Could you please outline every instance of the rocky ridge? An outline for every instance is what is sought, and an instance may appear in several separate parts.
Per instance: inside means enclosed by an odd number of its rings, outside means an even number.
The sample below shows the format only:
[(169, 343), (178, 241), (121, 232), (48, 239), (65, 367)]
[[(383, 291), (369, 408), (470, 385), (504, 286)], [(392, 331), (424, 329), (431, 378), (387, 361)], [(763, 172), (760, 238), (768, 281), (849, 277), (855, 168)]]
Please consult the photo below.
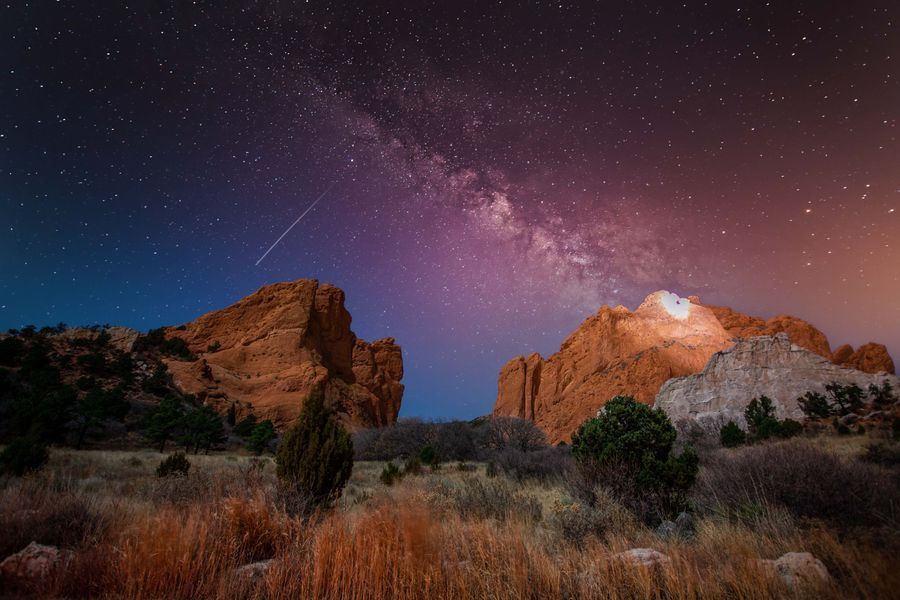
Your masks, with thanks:
[(617, 394), (630, 394), (643, 403), (652, 403), (658, 389), (667, 379), (700, 371), (712, 354), (730, 345), (730, 336), (711, 310), (665, 291), (651, 293), (633, 313), (623, 306), (605, 306), (587, 320), (563, 342), (560, 351), (545, 359), (538, 354), (511, 359), (501, 370), (498, 385), (498, 396), (493, 413), (530, 419), (547, 432), (551, 442), (567, 441), (578, 425), (595, 414), (598, 407)]
[(809, 391), (824, 392), (826, 383), (836, 382), (845, 385), (855, 384), (865, 390), (872, 384), (879, 386), (886, 380), (897, 390), (900, 382), (896, 376), (884, 372), (873, 374), (838, 365), (811, 351), (791, 342), (787, 334), (782, 332), (774, 336), (763, 336), (739, 339), (734, 346), (714, 354), (700, 373), (671, 379), (663, 384), (656, 397), (655, 405), (665, 411), (673, 421), (692, 420), (714, 428), (731, 419), (740, 425), (744, 424), (743, 412), (750, 399), (764, 395), (772, 399), (778, 418), (791, 418), (799, 420), (803, 418), (797, 399)]
[(547, 432), (552, 442), (568, 441), (574, 429), (586, 419), (592, 417), (607, 400), (618, 394), (628, 394), (647, 404), (653, 404), (659, 391), (668, 380), (697, 373), (703, 369), (714, 354), (748, 338), (781, 335), (800, 348), (821, 359), (814, 370), (822, 377), (828, 370), (822, 364), (868, 373), (894, 374), (894, 363), (883, 344), (868, 343), (855, 350), (843, 345), (833, 352), (826, 335), (806, 321), (789, 315), (779, 315), (767, 320), (743, 314), (727, 307), (703, 304), (697, 296), (682, 298), (665, 291), (651, 293), (633, 313), (623, 306), (604, 306), (594, 315), (585, 320), (563, 343), (559, 351), (546, 359), (537, 353), (514, 358), (501, 368), (498, 380), (498, 393), (493, 414), (514, 416), (532, 420)]
[(176, 387), (224, 413), (235, 403), (238, 418), (252, 411), (260, 419), (272, 419), (281, 429), (297, 417), (306, 397), (315, 390), (322, 392), (327, 403), (334, 408), (343, 423), (351, 429), (390, 424), (396, 420), (403, 394), (403, 365), (401, 349), (391, 337), (369, 343), (357, 338), (351, 329), (351, 316), (344, 306), (345, 296), (342, 290), (329, 284), (321, 285), (314, 279), (268, 285), (227, 308), (206, 314), (185, 325), (166, 329), (166, 337), (180, 337), (198, 358), (191, 361), (166, 359)]

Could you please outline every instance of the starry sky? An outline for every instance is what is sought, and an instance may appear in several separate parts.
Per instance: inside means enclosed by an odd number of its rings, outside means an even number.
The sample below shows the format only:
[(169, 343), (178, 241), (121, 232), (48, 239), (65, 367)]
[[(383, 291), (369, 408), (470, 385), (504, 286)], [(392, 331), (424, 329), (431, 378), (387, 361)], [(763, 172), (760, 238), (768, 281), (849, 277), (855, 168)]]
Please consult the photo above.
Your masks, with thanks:
[[(403, 346), (407, 389), (401, 415), (464, 419), (489, 412), (496, 395), (496, 374), (509, 357), (534, 351), (551, 354), (568, 333), (603, 304), (635, 306), (651, 291), (666, 289), (765, 317), (785, 312), (810, 320), (836, 345), (880, 340), (900, 359), (900, 67), (900, 4), (860, 2), (377, 2), (57, 1), (0, 4), (0, 326), (112, 323), (143, 329), (185, 322), (273, 282), (312, 277), (344, 288), (357, 334), (369, 340), (391, 335)], [(261, 263), (255, 263), (285, 229), (327, 189), (327, 194)]]

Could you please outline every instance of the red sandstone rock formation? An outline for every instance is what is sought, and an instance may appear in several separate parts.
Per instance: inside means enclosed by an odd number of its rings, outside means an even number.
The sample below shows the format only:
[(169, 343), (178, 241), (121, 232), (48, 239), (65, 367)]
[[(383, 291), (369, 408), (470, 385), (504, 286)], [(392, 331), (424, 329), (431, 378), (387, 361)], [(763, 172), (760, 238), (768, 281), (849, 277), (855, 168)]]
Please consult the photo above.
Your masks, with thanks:
[(833, 361), (837, 364), (869, 373), (885, 372), (891, 374), (895, 374), (895, 365), (885, 346), (880, 344), (870, 342), (859, 347), (855, 352), (850, 345), (844, 344), (833, 352)]
[(568, 441), (575, 428), (591, 416), (609, 399), (618, 394), (630, 394), (643, 403), (652, 404), (657, 393), (667, 380), (700, 372), (713, 354), (731, 346), (735, 340), (785, 334), (792, 343), (839, 365), (874, 374), (882, 371), (894, 374), (894, 365), (884, 345), (869, 343), (855, 350), (843, 345), (832, 354), (827, 336), (807, 322), (792, 316), (780, 315), (767, 320), (742, 314), (727, 307), (702, 304), (695, 295), (683, 300), (666, 292), (652, 293), (634, 313), (623, 307), (602, 307), (597, 314), (587, 319), (563, 344), (559, 352), (546, 359), (537, 354), (513, 358), (500, 371), (494, 414), (531, 419), (546, 431), (551, 442)]
[(564, 341), (560, 351), (546, 359), (537, 354), (513, 359), (501, 369), (494, 413), (531, 419), (546, 432), (552, 442), (568, 441), (573, 431), (585, 420), (595, 415), (598, 408), (617, 394), (630, 394), (640, 401), (650, 404), (663, 383), (671, 378), (694, 373), (702, 369), (712, 355), (730, 345), (730, 337), (711, 310), (666, 292), (653, 293), (633, 312), (621, 306), (613, 308), (604, 306)]
[[(168, 328), (166, 335), (183, 338), (199, 359), (193, 362), (166, 360), (177, 387), (224, 413), (235, 402), (239, 418), (251, 411), (261, 419), (271, 418), (281, 429), (298, 417), (304, 399), (315, 389), (320, 390), (346, 426), (352, 429), (390, 424), (396, 420), (403, 393), (403, 367), (401, 349), (389, 338), (370, 343), (357, 339), (350, 327), (352, 318), (344, 306), (344, 293), (339, 288), (312, 280), (300, 280), (266, 286), (229, 307), (206, 314), (180, 328)], [(207, 351), (217, 344), (218, 350)]]

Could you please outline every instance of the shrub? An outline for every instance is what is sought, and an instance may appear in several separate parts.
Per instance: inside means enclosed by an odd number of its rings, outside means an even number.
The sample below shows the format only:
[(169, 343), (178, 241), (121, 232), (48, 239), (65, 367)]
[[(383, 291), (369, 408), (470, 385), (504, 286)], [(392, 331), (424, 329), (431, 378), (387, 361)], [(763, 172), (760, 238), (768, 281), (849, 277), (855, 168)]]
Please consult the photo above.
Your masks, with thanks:
[(221, 345), (219, 341), (215, 341), (211, 344), (207, 346), (207, 352), (211, 353), (215, 353), (221, 349)]
[(557, 501), (553, 506), (547, 520), (551, 529), (557, 532), (564, 542), (577, 546), (583, 546), (586, 540), (591, 537), (603, 540), (607, 534), (633, 534), (640, 528), (633, 514), (611, 498), (603, 497), (591, 506), (578, 503), (572, 503), (564, 504)]
[(156, 475), (161, 478), (175, 476), (187, 476), (191, 466), (190, 462), (183, 452), (176, 452), (162, 460), (156, 470)]
[(827, 418), (833, 414), (833, 409), (825, 396), (819, 393), (809, 391), (802, 397), (798, 398), (799, 407), (808, 418)]
[(417, 475), (421, 473), (422, 461), (417, 457), (411, 457), (406, 460), (403, 470), (404, 475), (408, 474)]
[(492, 465), (517, 481), (533, 480), (547, 483), (564, 479), (569, 471), (575, 466), (569, 448), (559, 448), (549, 447), (542, 450), (527, 452), (511, 449), (496, 453)]
[(764, 395), (757, 398), (752, 399), (745, 410), (745, 417), (751, 437), (755, 440), (760, 440), (767, 439), (777, 434), (779, 427), (779, 422), (775, 416), (775, 408), (771, 399)]
[(599, 476), (611, 469), (619, 475), (604, 482), (621, 502), (625, 502), (645, 520), (674, 513), (684, 508), (686, 492), (693, 482), (697, 472), (699, 458), (689, 446), (677, 457), (673, 452), (676, 430), (664, 412), (639, 403), (629, 396), (617, 396), (606, 403), (600, 415), (583, 423), (572, 437), (572, 453), (579, 464), (580, 471), (589, 481), (600, 482)]
[(261, 422), (253, 428), (252, 432), (247, 439), (246, 448), (258, 455), (262, 453), (267, 448), (269, 444), (276, 436), (273, 422), (267, 419)]
[(427, 465), (432, 465), (437, 463), (437, 454), (434, 448), (431, 445), (423, 447), (418, 456), (422, 464)]
[(251, 413), (235, 425), (233, 431), (235, 434), (243, 438), (247, 438), (250, 436), (257, 425), (257, 417)]
[(900, 445), (893, 443), (883, 443), (877, 443), (869, 444), (861, 458), (864, 461), (889, 467), (895, 467), (900, 465)]
[(842, 461), (834, 454), (797, 442), (787, 441), (743, 448), (733, 452), (716, 452), (708, 458), (699, 476), (694, 495), (695, 505), (702, 510), (728, 514), (734, 514), (749, 505), (768, 506), (783, 506), (795, 517), (819, 519), (832, 523), (845, 526), (896, 524), (900, 505), (900, 489), (888, 470), (856, 460)]
[(346, 431), (333, 417), (332, 413), (325, 405), (321, 393), (315, 391), (306, 401), (297, 422), (284, 436), (277, 453), (277, 475), (283, 485), (309, 498), (313, 506), (326, 507), (339, 496), (351, 473), (353, 465), (353, 448), (350, 436)]
[(497, 479), (486, 481), (476, 477), (466, 478), (457, 486), (442, 487), (438, 491), (438, 496), (449, 500), (455, 510), (463, 519), (493, 519), (504, 521), (514, 516), (526, 521), (536, 522), (541, 520), (542, 512), (540, 502), (533, 496), (516, 491), (507, 480)]
[(49, 459), (48, 447), (39, 439), (32, 436), (25, 436), (13, 439), (0, 455), (0, 472), (13, 474), (20, 477), (26, 473), (39, 470)]
[(889, 381), (884, 380), (881, 387), (871, 383), (868, 390), (873, 403), (880, 406), (891, 404), (897, 400), (897, 398)]
[(797, 435), (803, 431), (803, 425), (797, 421), (789, 418), (781, 421), (779, 423), (776, 433), (779, 437), (786, 439)]
[(720, 441), (722, 446), (730, 448), (742, 445), (746, 442), (746, 434), (734, 421), (730, 421), (720, 429)]
[(402, 479), (403, 474), (397, 466), (392, 462), (388, 462), (381, 472), (380, 481), (386, 485), (390, 486)]

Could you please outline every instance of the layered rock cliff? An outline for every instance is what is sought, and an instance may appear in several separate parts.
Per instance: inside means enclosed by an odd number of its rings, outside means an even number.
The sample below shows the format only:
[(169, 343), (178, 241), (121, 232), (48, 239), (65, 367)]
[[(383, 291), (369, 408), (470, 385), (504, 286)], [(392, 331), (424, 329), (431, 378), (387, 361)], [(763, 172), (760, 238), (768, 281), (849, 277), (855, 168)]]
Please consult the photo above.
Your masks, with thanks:
[(804, 418), (796, 400), (808, 391), (823, 392), (827, 383), (835, 382), (845, 385), (855, 384), (866, 390), (871, 383), (880, 386), (887, 379), (895, 390), (900, 384), (897, 377), (887, 373), (873, 374), (837, 365), (816, 353), (791, 342), (787, 333), (740, 339), (730, 348), (714, 354), (700, 373), (671, 379), (662, 386), (654, 403), (666, 412), (673, 421), (692, 420), (715, 427), (729, 420), (744, 424), (743, 412), (751, 399), (764, 395), (772, 399), (779, 418)]
[(568, 441), (573, 431), (608, 400), (618, 394), (630, 394), (643, 403), (651, 403), (662, 384), (670, 378), (697, 372), (706, 364), (712, 354), (730, 345), (730, 336), (711, 310), (664, 291), (652, 293), (633, 313), (623, 306), (601, 308), (563, 342), (560, 351), (545, 359), (538, 354), (511, 359), (501, 370), (494, 414), (531, 419), (546, 432), (552, 442)]
[(585, 321), (563, 344), (560, 351), (546, 359), (537, 354), (515, 357), (501, 369), (494, 413), (530, 419), (545, 430), (552, 441), (568, 441), (573, 430), (616, 394), (628, 394), (645, 403), (652, 404), (662, 385), (669, 379), (698, 373), (714, 354), (743, 339), (782, 334), (797, 346), (835, 364), (868, 373), (894, 373), (894, 363), (883, 344), (868, 343), (855, 350), (849, 346), (842, 346), (832, 353), (828, 338), (810, 323), (792, 316), (780, 315), (767, 320), (743, 314), (725, 306), (704, 305), (696, 295), (684, 299), (667, 292), (654, 292), (633, 313), (620, 306), (613, 308), (606, 306)]
[(166, 336), (183, 338), (198, 361), (166, 360), (175, 385), (184, 392), (194, 394), (203, 402), (224, 413), (234, 402), (239, 417), (252, 411), (261, 419), (271, 418), (279, 428), (288, 425), (298, 416), (304, 400), (314, 390), (322, 391), (327, 403), (334, 408), (342, 422), (351, 429), (390, 424), (396, 420), (403, 394), (403, 362), (400, 348), (391, 337), (370, 343), (357, 338), (350, 328), (352, 318), (344, 305), (345, 295), (339, 288), (312, 280), (300, 280), (266, 286), (229, 307), (206, 314), (185, 325), (167, 330)]

